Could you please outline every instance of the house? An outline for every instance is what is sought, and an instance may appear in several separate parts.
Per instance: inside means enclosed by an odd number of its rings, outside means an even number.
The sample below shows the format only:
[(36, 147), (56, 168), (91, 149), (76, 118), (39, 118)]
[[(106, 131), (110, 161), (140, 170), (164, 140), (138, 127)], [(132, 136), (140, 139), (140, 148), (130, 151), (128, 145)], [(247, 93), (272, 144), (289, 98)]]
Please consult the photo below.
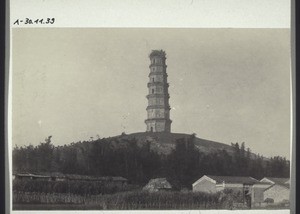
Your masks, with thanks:
[(120, 176), (104, 176), (100, 177), (85, 175), (67, 174), (52, 174), (51, 176), (53, 181), (61, 181), (68, 180), (72, 181), (73, 180), (88, 181), (92, 181), (101, 183), (106, 184), (112, 184), (118, 186), (126, 185), (128, 182), (129, 181), (125, 178)]
[(285, 178), (269, 177), (265, 177), (259, 181), (264, 182), (265, 182), (273, 184), (285, 185), (289, 185), (290, 183), (290, 178)]
[(249, 189), (253, 184), (261, 182), (251, 177), (246, 177), (226, 176), (225, 176), (203, 175), (200, 179), (199, 179), (192, 184), (193, 188), (193, 191), (198, 192), (216, 193), (216, 192), (225, 190), (226, 189), (230, 189), (235, 192), (241, 191), (246, 193), (246, 195), (249, 191)]
[(149, 191), (149, 192), (166, 191), (171, 190), (172, 188), (171, 184), (168, 182), (166, 178), (154, 178), (156, 179), (151, 179), (147, 184), (147, 185), (143, 187), (143, 190)]
[(271, 185), (265, 182), (262, 182), (256, 179), (251, 177), (229, 176), (224, 176), (204, 175), (199, 179), (192, 184), (193, 190), (195, 192), (199, 192), (214, 193), (226, 190), (230, 190), (234, 193), (241, 194), (241, 198), (240, 202), (245, 203), (249, 206), (253, 206), (259, 203), (263, 202), (263, 191)]
[(24, 173), (26, 174), (14, 174), (15, 179), (24, 180), (38, 180), (59, 181), (64, 181), (68, 180), (70, 181), (74, 180), (87, 181), (93, 181), (98, 182), (104, 184), (108, 184), (118, 186), (122, 186), (127, 184), (128, 183), (128, 179), (118, 176), (107, 176), (99, 177), (84, 175), (69, 174), (57, 173), (42, 173), (38, 175), (36, 174)]
[(257, 183), (252, 186), (252, 192), (251, 196), (252, 202), (252, 207), (259, 207), (263, 205), (264, 201), (264, 193), (265, 189), (269, 188), (270, 187), (270, 183), (260, 181), (260, 183)]
[(266, 203), (275, 203), (273, 204), (280, 203), (287, 203), (289, 202), (290, 190), (290, 179), (288, 178), (278, 178), (270, 177), (266, 177), (260, 180), (266, 182), (267, 182), (271, 185), (263, 191), (263, 201)]
[(20, 173), (21, 174), (16, 174), (14, 175), (14, 179), (19, 180), (50, 180), (51, 178), (50, 176), (40, 175), (33, 174), (27, 173), (22, 174)]

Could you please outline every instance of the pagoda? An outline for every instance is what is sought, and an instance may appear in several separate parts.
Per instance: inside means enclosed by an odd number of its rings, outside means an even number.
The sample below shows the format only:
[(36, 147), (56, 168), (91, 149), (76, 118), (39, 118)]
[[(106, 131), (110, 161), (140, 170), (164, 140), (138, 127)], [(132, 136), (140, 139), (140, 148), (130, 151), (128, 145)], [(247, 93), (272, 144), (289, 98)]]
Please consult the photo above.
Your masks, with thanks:
[(167, 67), (166, 62), (166, 53), (162, 50), (154, 50), (149, 54), (150, 62), (150, 72), (148, 76), (149, 77), (149, 81), (147, 85), (148, 87), (148, 95), (146, 96), (148, 100), (147, 113), (147, 118), (145, 122), (147, 126), (147, 132), (170, 132), (171, 130), (170, 110), (169, 99), (170, 97), (168, 91), (169, 83), (168, 85), (167, 78), (168, 76), (166, 70)]

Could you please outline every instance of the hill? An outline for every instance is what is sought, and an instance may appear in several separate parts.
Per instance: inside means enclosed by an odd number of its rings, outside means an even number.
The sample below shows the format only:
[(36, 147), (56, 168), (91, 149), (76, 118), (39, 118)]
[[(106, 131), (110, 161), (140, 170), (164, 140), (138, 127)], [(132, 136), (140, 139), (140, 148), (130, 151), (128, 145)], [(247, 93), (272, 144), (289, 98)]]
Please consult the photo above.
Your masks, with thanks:
[(151, 178), (163, 177), (167, 178), (179, 188), (182, 186), (191, 187), (191, 184), (200, 177), (206, 174), (212, 175), (233, 176), (251, 176), (258, 179), (265, 177), (285, 177), (289, 175), (289, 161), (281, 157), (274, 157), (267, 160), (258, 155), (251, 154), (250, 150), (246, 149), (244, 144), (239, 146), (238, 144), (230, 145), (220, 143), (199, 138), (192, 134), (170, 133), (155, 133), (144, 132), (140, 133), (124, 134), (117, 136), (87, 141), (81, 141), (62, 146), (55, 146), (51, 141), (51, 136), (45, 139), (45, 142), (36, 146), (16, 147), (13, 150), (13, 171), (18, 173), (25, 172), (29, 173), (42, 172), (50, 173), (55, 172), (59, 172), (65, 174), (73, 174), (97, 176), (121, 176), (127, 178), (132, 184), (145, 185)]
[[(192, 134), (175, 133), (159, 132), (138, 132), (140, 133), (124, 134), (117, 136), (110, 138), (114, 147), (117, 148), (120, 146), (127, 146), (123, 144), (133, 139), (137, 140), (138, 145), (142, 146), (148, 143), (150, 143), (151, 150), (156, 152), (159, 154), (170, 154), (176, 145), (176, 141), (180, 139), (187, 139), (192, 137)], [(195, 136), (194, 141), (195, 145), (198, 150), (206, 154), (213, 153), (211, 152), (216, 152), (219, 150), (226, 150), (231, 155), (234, 151), (233, 147), (229, 145), (217, 142), (199, 138)], [(122, 143), (119, 142), (124, 142)]]

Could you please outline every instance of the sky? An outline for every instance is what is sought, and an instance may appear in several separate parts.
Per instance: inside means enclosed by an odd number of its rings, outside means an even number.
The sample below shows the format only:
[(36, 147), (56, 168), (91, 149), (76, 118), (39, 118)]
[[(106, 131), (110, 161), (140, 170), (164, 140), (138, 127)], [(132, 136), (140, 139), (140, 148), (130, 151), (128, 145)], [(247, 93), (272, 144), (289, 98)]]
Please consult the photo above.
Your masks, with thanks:
[(196, 133), (197, 137), (224, 143), (244, 142), (252, 151), (268, 157), (278, 155), (289, 158), (290, 141), (290, 29), (208, 29), (126, 28), (14, 28), (12, 34), (12, 146), (36, 145), (43, 141), (47, 136), (52, 135), (52, 143), (57, 146), (92, 138), (114, 136), (123, 133), (142, 132), (146, 130), (147, 86), (150, 62), (148, 55), (153, 49), (162, 49), (166, 51), (171, 112), (170, 116), (172, 121), (171, 130), (175, 133)]

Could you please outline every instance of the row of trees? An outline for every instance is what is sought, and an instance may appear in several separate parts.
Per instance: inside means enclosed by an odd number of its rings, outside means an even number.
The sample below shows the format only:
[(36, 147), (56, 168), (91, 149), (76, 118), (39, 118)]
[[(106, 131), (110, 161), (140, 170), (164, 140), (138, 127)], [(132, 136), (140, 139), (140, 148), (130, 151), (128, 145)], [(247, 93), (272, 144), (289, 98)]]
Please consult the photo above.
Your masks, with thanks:
[(135, 139), (99, 139), (92, 141), (79, 142), (63, 146), (53, 146), (50, 136), (42, 143), (36, 146), (16, 147), (13, 150), (13, 170), (16, 172), (59, 172), (69, 174), (81, 174), (99, 176), (122, 176), (127, 178), (131, 183), (143, 185), (150, 179), (157, 177), (166, 177), (173, 185), (179, 189), (184, 187), (189, 188), (193, 182), (205, 174), (214, 175), (251, 176), (259, 179), (265, 176), (280, 177), (289, 177), (289, 161), (279, 156), (268, 159), (252, 154), (249, 149), (245, 149), (244, 143), (240, 145), (237, 143), (232, 145), (234, 153), (229, 153), (225, 150), (221, 150), (209, 154), (203, 153), (196, 148), (194, 141), (195, 136), (191, 135), (190, 137), (177, 140), (175, 149), (168, 155), (159, 154), (151, 150), (150, 142), (139, 146)]

